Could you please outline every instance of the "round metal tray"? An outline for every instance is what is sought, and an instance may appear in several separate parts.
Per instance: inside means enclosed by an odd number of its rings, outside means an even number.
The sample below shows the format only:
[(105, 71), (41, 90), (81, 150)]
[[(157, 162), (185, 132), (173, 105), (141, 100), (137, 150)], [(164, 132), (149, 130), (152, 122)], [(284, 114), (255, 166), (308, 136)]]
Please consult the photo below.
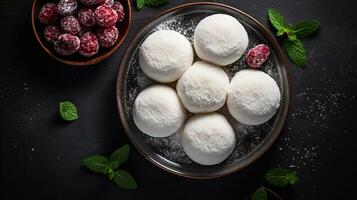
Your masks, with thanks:
[[(256, 160), (265, 152), (266, 152), (277, 138), (283, 126), (287, 116), (288, 111), (290, 90), (287, 69), (286, 59), (273, 35), (262, 25), (255, 19), (243, 12), (237, 9), (226, 5), (215, 3), (201, 2), (203, 3), (192, 3), (183, 5), (170, 9), (154, 19), (139, 32), (126, 51), (119, 67), (116, 90), (117, 102), (121, 119), (127, 134), (135, 146), (143, 156), (159, 167), (175, 174), (192, 178), (213, 178), (223, 176), (241, 169)], [(132, 107), (135, 99), (139, 92), (155, 82), (145, 76), (138, 63), (138, 54), (141, 44), (149, 34), (157, 30), (168, 29), (177, 31), (184, 35), (192, 42), (194, 29), (201, 19), (209, 15), (218, 13), (221, 13), (230, 15), (238, 19), (243, 25), (247, 31), (250, 40), (248, 49), (260, 43), (265, 43), (270, 47), (271, 51), (269, 58), (260, 70), (264, 71), (274, 78), (278, 85), (282, 95), (280, 108), (277, 113), (271, 120), (264, 124), (257, 126), (249, 126), (241, 124), (234, 120), (229, 114), (225, 105), (219, 112), (227, 117), (235, 131), (237, 140), (236, 146), (232, 154), (223, 162), (219, 164), (211, 166), (205, 166), (197, 164), (190, 160), (184, 152), (180, 143), (180, 131), (169, 137), (165, 138), (155, 138), (148, 136), (137, 129), (133, 121), (132, 112)], [(244, 56), (236, 62), (223, 68), (231, 78), (236, 72), (247, 67)], [(169, 84), (174, 87), (176, 83)]]

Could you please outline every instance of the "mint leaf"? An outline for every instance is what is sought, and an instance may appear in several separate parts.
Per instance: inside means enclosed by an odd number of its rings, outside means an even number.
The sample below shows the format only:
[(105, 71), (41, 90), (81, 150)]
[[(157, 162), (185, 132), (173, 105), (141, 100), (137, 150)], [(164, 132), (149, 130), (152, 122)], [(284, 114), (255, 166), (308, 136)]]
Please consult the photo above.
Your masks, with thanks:
[(277, 10), (271, 8), (268, 10), (268, 14), (271, 24), (278, 30), (278, 34), (281, 35), (286, 32), (286, 28), (287, 26), (286, 22), (284, 18)]
[(108, 172), (108, 176), (109, 180), (112, 180), (115, 174), (115, 173), (111, 168)]
[(136, 0), (136, 6), (138, 10), (140, 10), (144, 7), (145, 3), (145, 0)]
[(129, 145), (127, 144), (124, 145), (115, 151), (111, 154), (110, 159), (112, 161), (117, 161), (119, 165), (114, 168), (115, 169), (122, 164), (127, 161), (129, 155), (130, 149)]
[(136, 0), (136, 6), (138, 10), (141, 10), (145, 5), (153, 7), (156, 7), (164, 4), (168, 2), (168, 0)]
[(297, 37), (300, 38), (305, 38), (311, 35), (317, 31), (320, 25), (320, 22), (316, 20), (305, 20), (307, 21), (302, 21), (297, 23), (297, 24), (293, 26), (293, 30)]
[(285, 29), (281, 29), (279, 30), (278, 30), (276, 34), (278, 35), (276, 36), (283, 36), (286, 32), (286, 30)]
[(145, 5), (152, 6), (156, 6), (154, 7), (162, 5), (166, 3), (167, 3), (168, 0), (145, 0)]
[(69, 101), (59, 102), (59, 111), (60, 115), (64, 120), (69, 121), (73, 121), (78, 119), (78, 114), (76, 106), (71, 102)]
[(283, 44), (288, 55), (291, 61), (298, 66), (303, 67), (306, 65), (307, 58), (306, 53), (306, 51), (301, 42), (298, 40), (290, 41), (292, 40), (285, 40)]
[(110, 160), (109, 163), (110, 167), (115, 170), (116, 169), (119, 167), (119, 162), (115, 160)]
[(95, 172), (101, 173), (104, 174), (108, 174), (112, 170), (110, 164), (109, 159), (106, 157), (98, 155), (94, 155), (96, 156), (91, 156), (83, 159), (83, 162), (86, 167), (91, 170)]
[(253, 194), (252, 193), (251, 200), (267, 200), (267, 194), (264, 188), (265, 187), (262, 187), (258, 188)]
[(275, 186), (282, 187), (286, 186), (290, 184), (293, 185), (298, 181), (298, 177), (296, 173), (296, 171), (293, 171), (279, 168), (275, 168), (270, 170), (266, 173), (265, 178), (269, 183)]
[(117, 170), (114, 175), (114, 182), (119, 186), (125, 189), (137, 189), (137, 184), (134, 178), (127, 172), (123, 170)]
[(289, 42), (290, 41), (293, 41), (298, 40), (296, 35), (292, 32), (288, 32), (290, 33), (287, 33)]

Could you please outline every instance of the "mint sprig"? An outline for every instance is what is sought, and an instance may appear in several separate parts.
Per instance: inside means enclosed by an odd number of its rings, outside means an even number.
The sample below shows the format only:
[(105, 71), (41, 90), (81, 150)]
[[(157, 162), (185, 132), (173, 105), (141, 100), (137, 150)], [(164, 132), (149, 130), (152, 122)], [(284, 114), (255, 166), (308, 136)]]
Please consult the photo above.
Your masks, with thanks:
[(265, 176), (265, 179), (271, 184), (278, 187), (283, 187), (289, 185), (293, 185), (298, 181), (298, 177), (296, 171), (289, 170), (285, 169), (277, 168), (275, 168), (268, 171)]
[(123, 163), (127, 161), (129, 154), (130, 150), (128, 144), (121, 147), (115, 151), (111, 154), (110, 158), (104, 156), (98, 155), (91, 156), (87, 157), (82, 160), (84, 165), (92, 171), (106, 175), (107, 175), (109, 180), (113, 180), (120, 187), (126, 189), (137, 189), (137, 184), (134, 178), (127, 172), (121, 169), (118, 169)]
[(76, 106), (71, 102), (69, 101), (59, 102), (59, 111), (61, 118), (67, 121), (73, 121), (78, 119), (78, 112)]
[[(274, 186), (280, 187), (284, 187), (290, 185), (294, 185), (298, 181), (298, 177), (296, 171), (291, 170), (287, 169), (277, 168), (272, 168), (274, 169), (270, 169), (265, 175), (265, 178), (267, 182)], [(267, 200), (268, 198), (268, 193), (270, 194), (269, 196), (271, 197), (275, 197), (277, 199), (282, 199), (280, 196), (270, 189), (266, 187), (262, 186), (261, 186), (251, 194), (250, 195), (250, 200)]]
[(252, 195), (250, 199), (251, 200), (267, 200), (267, 194), (264, 188), (265, 187), (261, 187), (257, 189)]
[(160, 6), (168, 2), (168, 0), (136, 0), (136, 6), (138, 10), (140, 10), (146, 5), (151, 7), (155, 7)]
[(291, 61), (298, 66), (303, 67), (306, 65), (307, 58), (306, 51), (303, 45), (299, 39), (305, 38), (310, 36), (314, 34), (319, 28), (320, 24), (317, 20), (309, 20), (301, 21), (293, 25), (287, 23), (285, 19), (280, 12), (272, 8), (268, 10), (268, 16), (271, 23), (277, 31), (276, 35), (281, 37), (285, 36), (283, 43), (283, 45)]

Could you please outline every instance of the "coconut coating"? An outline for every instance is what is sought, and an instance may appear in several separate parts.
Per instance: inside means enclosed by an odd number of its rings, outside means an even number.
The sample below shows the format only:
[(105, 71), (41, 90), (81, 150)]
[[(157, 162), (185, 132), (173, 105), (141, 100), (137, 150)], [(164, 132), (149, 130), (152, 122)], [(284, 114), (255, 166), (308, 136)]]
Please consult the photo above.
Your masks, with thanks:
[(228, 109), (230, 113), (235, 119), (241, 123), (248, 125), (258, 125), (266, 122), (273, 117), (279, 108), (281, 96), (279, 88), (276, 82), (267, 74), (258, 70), (248, 69), (237, 72), (231, 81), (228, 93), (227, 102)]
[(133, 118), (134, 122), (139, 130), (148, 135), (154, 137), (165, 137), (169, 136), (173, 134), (181, 128), (186, 118), (186, 111), (180, 101), (174, 89), (164, 85), (153, 85), (141, 91), (135, 100), (133, 108)]
[(214, 165), (219, 163), (223, 161), (233, 152), (236, 142), (235, 134), (233, 129), (227, 120), (223, 115), (216, 113), (210, 113), (208, 114), (202, 114), (196, 115), (189, 119), (184, 127), (181, 140), (183, 148), (188, 157), (194, 161), (200, 164), (205, 165)]

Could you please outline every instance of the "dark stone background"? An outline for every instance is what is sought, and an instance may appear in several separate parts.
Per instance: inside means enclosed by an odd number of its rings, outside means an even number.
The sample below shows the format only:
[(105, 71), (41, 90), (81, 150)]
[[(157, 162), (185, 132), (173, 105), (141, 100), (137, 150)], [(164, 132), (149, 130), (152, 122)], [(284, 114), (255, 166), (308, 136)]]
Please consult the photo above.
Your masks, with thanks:
[[(291, 109), (284, 129), (278, 141), (260, 160), (243, 170), (223, 178), (211, 180), (192, 180), (172, 175), (154, 166), (133, 149), (129, 161), (124, 167), (135, 176), (139, 184), (139, 190), (127, 191), (118, 188), (104, 177), (90, 172), (81, 165), (81, 158), (93, 154), (108, 154), (121, 145), (128, 142), (116, 110), (115, 95), (115, 83), (118, 64), (123, 52), (138, 30), (154, 16), (167, 9), (191, 1), (173, 0), (159, 8), (146, 7), (138, 13), (134, 8), (132, 26), (128, 37), (120, 49), (106, 61), (88, 68), (72, 68), (56, 62), (49, 58), (36, 42), (31, 29), (30, 18), (31, 0), (0, 0), (0, 54), (1, 58), (0, 75), (1, 195), (2, 199), (152, 199), (240, 199), (259, 186), (265, 184), (263, 175), (270, 168), (278, 166), (295, 168), (298, 172), (300, 180), (295, 187), (278, 190), (286, 199), (353, 199), (356, 174), (354, 164), (357, 160), (355, 153), (357, 149), (354, 125), (357, 111), (356, 101), (357, 89), (357, 1), (337, 0), (241, 0), (219, 1), (240, 8), (269, 27), (266, 12), (269, 7), (279, 9), (291, 23), (304, 19), (318, 19), (321, 23), (321, 29), (315, 37), (302, 40), (308, 52), (308, 63), (305, 70), (292, 65), (288, 69), (291, 75), (292, 93)], [(63, 123), (58, 117), (58, 101), (71, 100), (77, 104), (80, 114), (80, 119), (73, 123)]]

